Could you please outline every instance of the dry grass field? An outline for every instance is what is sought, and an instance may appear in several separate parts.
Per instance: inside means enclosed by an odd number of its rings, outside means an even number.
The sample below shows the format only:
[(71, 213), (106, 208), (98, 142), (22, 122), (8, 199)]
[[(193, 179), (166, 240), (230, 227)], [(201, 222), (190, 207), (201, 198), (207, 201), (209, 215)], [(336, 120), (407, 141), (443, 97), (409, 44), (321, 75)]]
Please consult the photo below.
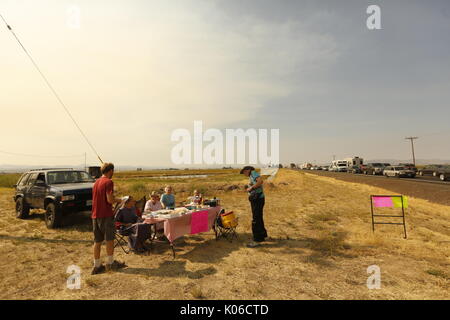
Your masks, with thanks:
[[(196, 187), (207, 196), (218, 196), (227, 210), (234, 210), (240, 218), (239, 241), (215, 240), (213, 232), (183, 238), (176, 241), (177, 257), (172, 259), (170, 248), (164, 244), (158, 245), (150, 255), (125, 254), (116, 250), (116, 257), (126, 262), (129, 267), (119, 272), (91, 276), (92, 256), (91, 251), (92, 239), (89, 216), (81, 214), (70, 217), (63, 228), (51, 231), (45, 227), (42, 214), (36, 211), (27, 221), (14, 218), (13, 191), (9, 188), (0, 188), (0, 299), (449, 299), (450, 293), (450, 207), (410, 197), (407, 218), (408, 240), (402, 239), (402, 226), (378, 226), (374, 235), (371, 230), (369, 195), (391, 193), (368, 185), (351, 183), (290, 170), (280, 170), (276, 178), (265, 185), (266, 199), (265, 220), (270, 238), (260, 249), (246, 249), (245, 244), (251, 237), (251, 216), (246, 194), (242, 188), (247, 180), (235, 170), (197, 171), (168, 172), (175, 175), (200, 173), (213, 175), (207, 178), (180, 179), (146, 178), (152, 172), (119, 173), (114, 177), (118, 195), (132, 194), (138, 197), (161, 188), (167, 183), (173, 184), (178, 201), (184, 198)], [(67, 266), (77, 264), (82, 270), (81, 290), (66, 289)], [(378, 265), (381, 269), (381, 289), (369, 290), (366, 285), (369, 265)]]

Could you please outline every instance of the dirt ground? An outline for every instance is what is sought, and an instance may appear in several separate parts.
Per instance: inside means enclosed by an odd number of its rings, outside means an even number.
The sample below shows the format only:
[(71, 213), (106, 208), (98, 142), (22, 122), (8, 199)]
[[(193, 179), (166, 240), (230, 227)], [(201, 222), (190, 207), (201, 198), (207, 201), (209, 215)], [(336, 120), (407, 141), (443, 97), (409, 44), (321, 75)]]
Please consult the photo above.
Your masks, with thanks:
[[(207, 179), (195, 184), (205, 186), (204, 192), (209, 196), (218, 196), (226, 209), (235, 211), (240, 219), (238, 241), (215, 240), (212, 232), (185, 237), (176, 241), (177, 257), (173, 259), (168, 245), (159, 244), (150, 255), (125, 254), (116, 250), (116, 258), (127, 263), (129, 267), (120, 271), (91, 276), (92, 260), (92, 238), (89, 215), (78, 214), (71, 217), (62, 229), (50, 230), (45, 227), (41, 213), (32, 214), (28, 220), (15, 219), (11, 189), (0, 189), (0, 273), (0, 299), (450, 299), (450, 207), (411, 197), (407, 214), (408, 240), (403, 240), (401, 226), (379, 226), (373, 235), (371, 228), (368, 195), (388, 192), (383, 189), (290, 170), (281, 170), (273, 182), (265, 182), (266, 198), (265, 219), (270, 239), (261, 248), (251, 249), (244, 245), (251, 237), (251, 215), (246, 195), (241, 189), (223, 188), (223, 180), (216, 184)], [(81, 267), (81, 289), (71, 290), (65, 285), (68, 277), (67, 269), (71, 264)], [(367, 289), (367, 268), (372, 265), (380, 266), (381, 273), (381, 289)], [(118, 179), (117, 186), (122, 194), (129, 190), (150, 192), (155, 186), (149, 184), (137, 185)], [(181, 188), (190, 189), (185, 185), (173, 183), (178, 199), (186, 194), (178, 193)], [(243, 176), (235, 175), (232, 183), (244, 184)]]

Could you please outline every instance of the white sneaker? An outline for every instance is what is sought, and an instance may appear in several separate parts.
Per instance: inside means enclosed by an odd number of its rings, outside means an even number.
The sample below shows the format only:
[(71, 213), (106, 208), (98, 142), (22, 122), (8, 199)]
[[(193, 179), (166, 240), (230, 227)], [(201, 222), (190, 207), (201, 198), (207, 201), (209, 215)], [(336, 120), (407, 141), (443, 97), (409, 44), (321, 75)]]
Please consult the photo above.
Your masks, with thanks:
[(261, 244), (257, 242), (253, 241), (247, 244), (248, 249), (249, 248), (255, 248), (261, 246)]

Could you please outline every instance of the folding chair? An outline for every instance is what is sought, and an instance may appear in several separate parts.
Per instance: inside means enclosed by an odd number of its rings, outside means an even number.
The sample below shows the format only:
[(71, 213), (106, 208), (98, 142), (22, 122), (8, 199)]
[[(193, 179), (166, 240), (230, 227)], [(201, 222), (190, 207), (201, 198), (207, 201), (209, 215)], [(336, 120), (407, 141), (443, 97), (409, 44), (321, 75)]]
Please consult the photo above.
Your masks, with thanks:
[(226, 213), (223, 208), (216, 216), (215, 221), (213, 228), (215, 233), (216, 239), (217, 240), (222, 237), (232, 242), (233, 238), (238, 239), (236, 229), (238, 225), (238, 218), (235, 216), (233, 211)]
[(116, 248), (118, 246), (122, 249), (125, 254), (128, 254), (131, 250), (129, 246), (129, 242), (128, 241), (127, 236), (120, 233), (120, 223), (116, 223), (116, 227), (115, 238), (114, 248)]
[(137, 214), (140, 218), (141, 217), (144, 211), (147, 200), (145, 195), (144, 197), (139, 200), (137, 200), (135, 205), (137, 210)]
[[(114, 249), (118, 246), (122, 249), (125, 254), (127, 254), (132, 250), (129, 248), (128, 241), (126, 235), (122, 235), (120, 232), (120, 228), (121, 224), (119, 222), (115, 222), (115, 234)], [(116, 215), (119, 209), (121, 204), (117, 203), (113, 210), (114, 214), (114, 216)]]

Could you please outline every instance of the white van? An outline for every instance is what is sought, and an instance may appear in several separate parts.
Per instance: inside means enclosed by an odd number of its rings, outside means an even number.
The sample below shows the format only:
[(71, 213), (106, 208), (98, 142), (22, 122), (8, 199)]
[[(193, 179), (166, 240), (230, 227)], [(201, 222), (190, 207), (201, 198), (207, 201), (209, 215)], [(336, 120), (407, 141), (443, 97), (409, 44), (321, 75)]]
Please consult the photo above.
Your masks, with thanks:
[(346, 172), (348, 168), (348, 162), (345, 160), (333, 160), (332, 162), (331, 171), (340, 172)]

